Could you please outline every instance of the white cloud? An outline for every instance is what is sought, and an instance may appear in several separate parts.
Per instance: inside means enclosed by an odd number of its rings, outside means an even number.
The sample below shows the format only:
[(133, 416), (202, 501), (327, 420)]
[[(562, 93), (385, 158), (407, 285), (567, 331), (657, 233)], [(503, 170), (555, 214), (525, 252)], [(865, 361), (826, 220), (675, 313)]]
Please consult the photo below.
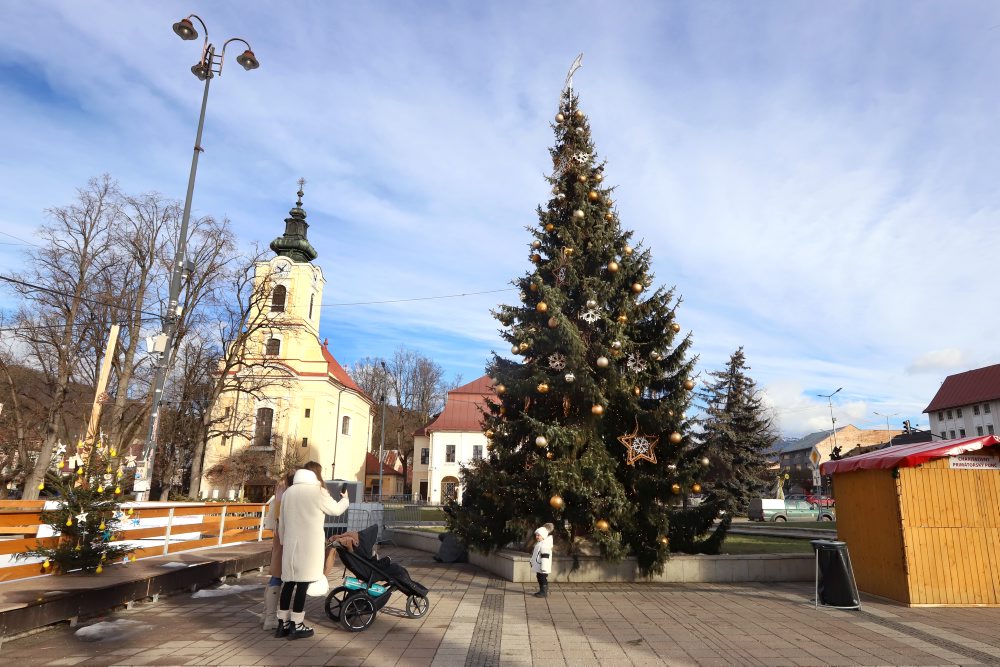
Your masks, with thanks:
[(916, 357), (907, 368), (907, 372), (912, 374), (925, 373), (932, 373), (940, 377), (941, 374), (961, 368), (965, 360), (961, 350), (954, 348), (948, 348), (926, 352)]

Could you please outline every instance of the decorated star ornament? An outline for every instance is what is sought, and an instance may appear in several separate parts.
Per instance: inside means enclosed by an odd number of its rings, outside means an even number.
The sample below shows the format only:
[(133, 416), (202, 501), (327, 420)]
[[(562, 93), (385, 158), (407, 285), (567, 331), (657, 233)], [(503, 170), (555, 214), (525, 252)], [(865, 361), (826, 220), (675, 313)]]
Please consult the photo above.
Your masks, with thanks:
[(87, 521), (88, 512), (81, 512), (75, 516), (77, 523), (83, 523)]
[(586, 163), (590, 159), (590, 154), (585, 152), (580, 151), (575, 153), (572, 158), (576, 163), (581, 165)]
[(136, 455), (129, 455), (125, 457), (125, 467), (132, 467), (136, 466)]
[(566, 358), (563, 354), (556, 352), (548, 357), (548, 361), (549, 367), (555, 370), (563, 370), (566, 365)]
[(596, 309), (591, 308), (587, 310), (580, 313), (579, 318), (583, 320), (588, 323), (592, 324), (600, 319), (600, 315)]
[(647, 362), (637, 353), (630, 353), (627, 358), (626, 363), (628, 370), (634, 373), (640, 373), (646, 370), (648, 366)]
[(644, 435), (639, 434), (638, 422), (636, 422), (636, 429), (631, 434), (620, 436), (617, 439), (628, 449), (627, 460), (627, 464), (631, 466), (635, 465), (636, 461), (643, 459), (655, 464), (656, 460), (654, 448), (658, 441), (658, 436)]

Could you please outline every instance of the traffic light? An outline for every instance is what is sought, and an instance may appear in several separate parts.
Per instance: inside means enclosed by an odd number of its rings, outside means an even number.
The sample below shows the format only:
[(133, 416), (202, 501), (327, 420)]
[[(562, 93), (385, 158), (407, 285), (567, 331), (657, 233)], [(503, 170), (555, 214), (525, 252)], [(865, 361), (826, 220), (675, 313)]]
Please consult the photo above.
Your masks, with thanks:
[(904, 420), (903, 422), (904, 432), (908, 434), (911, 432), (911, 425), (910, 420)]

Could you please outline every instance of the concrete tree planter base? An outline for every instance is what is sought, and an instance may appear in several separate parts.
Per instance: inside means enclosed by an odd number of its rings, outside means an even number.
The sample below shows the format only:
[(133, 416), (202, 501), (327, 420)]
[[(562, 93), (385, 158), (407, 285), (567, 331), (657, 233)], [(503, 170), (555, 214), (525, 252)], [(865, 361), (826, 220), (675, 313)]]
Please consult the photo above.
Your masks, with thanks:
[[(597, 557), (582, 556), (577, 558), (577, 566), (574, 571), (574, 558), (556, 555), (549, 580), (553, 582), (622, 582), (641, 581), (671, 583), (710, 582), (770, 582), (813, 581), (815, 574), (814, 556), (810, 554), (795, 554), (785, 555), (763, 554), (759, 555), (674, 555), (666, 564), (663, 573), (649, 577), (641, 576), (635, 558), (627, 558), (618, 563), (608, 563)], [(515, 583), (535, 583), (535, 576), (530, 567), (530, 555), (522, 552), (503, 550), (490, 554), (469, 553), (469, 562), (495, 575)], [(386, 532), (386, 537), (398, 545), (437, 554), (440, 543), (437, 534), (395, 529)]]

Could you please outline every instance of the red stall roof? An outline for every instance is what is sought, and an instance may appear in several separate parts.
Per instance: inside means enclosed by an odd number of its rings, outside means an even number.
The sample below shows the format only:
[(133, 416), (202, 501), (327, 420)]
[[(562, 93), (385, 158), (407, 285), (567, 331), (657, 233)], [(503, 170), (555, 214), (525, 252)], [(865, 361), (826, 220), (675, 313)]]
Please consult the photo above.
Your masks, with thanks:
[(825, 475), (867, 469), (887, 469), (901, 467), (914, 467), (930, 460), (976, 451), (986, 447), (1000, 445), (1000, 437), (992, 435), (895, 446), (852, 457), (826, 462), (821, 465), (821, 474)]

